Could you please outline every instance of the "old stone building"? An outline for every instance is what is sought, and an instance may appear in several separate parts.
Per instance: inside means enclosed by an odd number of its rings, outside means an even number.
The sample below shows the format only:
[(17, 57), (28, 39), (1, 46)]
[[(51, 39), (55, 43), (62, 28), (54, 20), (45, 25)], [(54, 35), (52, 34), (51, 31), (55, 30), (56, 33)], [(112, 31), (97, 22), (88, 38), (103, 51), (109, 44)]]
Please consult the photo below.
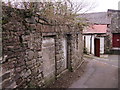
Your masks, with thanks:
[(107, 32), (106, 43), (105, 41), (106, 45), (106, 52), (111, 52), (113, 50), (118, 50), (120, 47), (120, 10), (114, 10), (108, 9), (107, 15), (108, 13), (108, 17), (110, 20), (110, 24), (108, 26)]
[(39, 15), (32, 16), (31, 18), (30, 13), (29, 11), (28, 11), (6, 7), (3, 6), (3, 23), (2, 27), (3, 29), (2, 36), (3, 42), (2, 40), (3, 50), (1, 62), (2, 73), (0, 73), (0, 76), (2, 80), (1, 84), (3, 88), (19, 88), (19, 87), (23, 88), (34, 87), (44, 87), (46, 86), (53, 81), (64, 72), (67, 71), (73, 71), (80, 66), (83, 61), (82, 57), (83, 53), (82, 29), (81, 27), (81, 29), (76, 26), (66, 25), (48, 25), (43, 24), (44, 20), (40, 19), (39, 20)]

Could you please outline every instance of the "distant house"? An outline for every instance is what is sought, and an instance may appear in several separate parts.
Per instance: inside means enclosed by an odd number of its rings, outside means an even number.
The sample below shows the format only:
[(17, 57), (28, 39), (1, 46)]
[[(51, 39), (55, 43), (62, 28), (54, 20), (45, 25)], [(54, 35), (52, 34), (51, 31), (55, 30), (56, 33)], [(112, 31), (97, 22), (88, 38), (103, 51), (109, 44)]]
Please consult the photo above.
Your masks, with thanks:
[(87, 50), (88, 53), (93, 54), (97, 56), (100, 56), (100, 54), (104, 54), (105, 52), (105, 46), (107, 45), (104, 45), (107, 29), (107, 27), (110, 23), (110, 21), (107, 16), (107, 12), (99, 12), (95, 13), (90, 13), (82, 14), (82, 17), (87, 19), (88, 22), (92, 24), (88, 27), (84, 29), (83, 34), (84, 38), (83, 36), (84, 40), (84, 46)]
[(88, 53), (93, 54), (97, 56), (101, 56), (98, 54), (111, 53), (111, 51), (118, 50), (120, 49), (120, 10), (113, 10), (109, 9), (107, 10), (109, 11), (105, 12), (90, 13), (82, 14), (81, 16), (86, 19), (90, 24), (91, 22), (91, 25), (89, 27), (85, 28), (83, 33), (84, 37), (83, 36), (84, 40), (84, 47), (87, 48), (88, 52)]
[(95, 54), (95, 38), (101, 39), (100, 40), (100, 44), (99, 42), (100, 46), (100, 54), (104, 54), (104, 45), (105, 47), (104, 42), (106, 34), (107, 26), (108, 25), (93, 25), (84, 30), (84, 43), (85, 41), (84, 46), (87, 48), (88, 52), (88, 53), (93, 54)]
[(119, 49), (120, 51), (120, 10), (113, 10), (109, 9), (107, 13), (108, 15), (109, 20), (110, 18), (110, 25), (109, 23), (107, 31), (106, 44), (106, 52), (112, 52), (115, 53), (113, 51), (117, 52), (116, 51), (118, 52), (116, 53), (120, 53)]

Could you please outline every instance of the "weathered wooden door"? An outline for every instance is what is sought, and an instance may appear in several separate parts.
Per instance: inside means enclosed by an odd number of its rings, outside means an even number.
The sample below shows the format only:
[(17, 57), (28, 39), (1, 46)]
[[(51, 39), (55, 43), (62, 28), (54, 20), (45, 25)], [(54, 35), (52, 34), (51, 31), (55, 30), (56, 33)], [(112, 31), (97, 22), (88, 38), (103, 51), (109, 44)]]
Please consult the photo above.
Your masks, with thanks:
[(45, 83), (48, 84), (50, 83), (48, 82), (55, 80), (55, 42), (54, 38), (50, 37), (44, 37), (43, 40), (42, 44), (42, 48), (43, 62), (43, 72), (45, 80)]
[(99, 38), (95, 38), (94, 41), (94, 50), (95, 56), (100, 57), (100, 39)]
[(116, 34), (113, 34), (113, 38), (112, 43), (113, 41), (113, 47), (120, 47), (120, 33)]

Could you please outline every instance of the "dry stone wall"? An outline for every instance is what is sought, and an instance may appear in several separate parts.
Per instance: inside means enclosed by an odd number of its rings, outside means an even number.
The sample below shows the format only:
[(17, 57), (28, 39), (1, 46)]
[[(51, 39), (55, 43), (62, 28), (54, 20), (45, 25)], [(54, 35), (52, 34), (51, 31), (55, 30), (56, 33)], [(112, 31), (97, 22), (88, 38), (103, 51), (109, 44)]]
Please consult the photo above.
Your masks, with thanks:
[[(82, 54), (83, 50), (82, 39), (82, 31), (80, 32), (75, 32), (79, 30), (79, 28), (76, 29), (76, 31), (72, 32), (71, 30), (75, 28), (71, 27), (65, 26), (53, 26), (37, 24), (34, 19), (38, 17), (27, 17), (21, 18), (21, 14), (17, 13), (13, 10), (9, 8), (3, 8), (3, 14), (4, 20), (2, 36), (2, 42), (3, 47), (2, 49), (3, 53), (2, 54), (2, 58), (0, 61), (0, 68), (2, 68), (2, 73), (0, 73), (0, 79), (2, 79), (1, 83), (0, 81), (0, 86), (1, 84), (3, 88), (27, 88), (44, 87), (51, 82), (51, 80), (55, 80), (56, 76), (60, 74), (61, 72), (65, 70), (65, 59), (67, 64), (66, 69), (73, 70), (75, 70), (82, 62)], [(67, 59), (66, 59), (65, 58), (63, 39), (66, 38), (67, 47), (66, 50), (67, 54), (66, 55)], [(51, 72), (47, 73), (46, 69), (47, 65), (49, 68), (50, 66)], [(58, 30), (61, 31), (65, 31), (63, 32), (58, 32)], [(54, 42), (49, 42), (52, 40)], [(52, 77), (50, 76), (53, 76), (53, 79), (51, 79)], [(47, 55), (49, 56), (47, 58), (46, 54)], [(53, 68), (55, 69), (53, 71), (52, 67)], [(52, 75), (53, 74), (54, 74), (56, 75)]]
[(71, 62), (72, 66), (71, 64), (72, 67), (72, 70), (74, 70), (82, 63), (82, 59), (83, 53), (82, 55), (83, 50), (83, 46), (82, 35), (81, 33), (77, 34), (78, 33), (74, 33), (73, 35), (72, 33), (71, 47), (73, 47), (69, 49), (71, 49), (71, 56), (70, 54), (71, 58), (72, 61)]

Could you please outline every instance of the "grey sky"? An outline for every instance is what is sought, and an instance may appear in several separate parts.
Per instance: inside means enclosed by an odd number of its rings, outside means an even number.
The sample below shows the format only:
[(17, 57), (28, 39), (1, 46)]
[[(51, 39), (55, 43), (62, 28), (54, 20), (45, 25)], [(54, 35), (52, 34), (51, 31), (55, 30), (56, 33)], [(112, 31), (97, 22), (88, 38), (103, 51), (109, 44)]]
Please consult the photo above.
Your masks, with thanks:
[(95, 8), (97, 9), (95, 10), (102, 11), (107, 11), (107, 9), (113, 9), (118, 10), (118, 3), (120, 0), (95, 0), (99, 2), (99, 6)]
[[(120, 0), (72, 0), (75, 2), (79, 2), (83, 1), (92, 2), (90, 3), (95, 2), (96, 3), (96, 7), (92, 10), (88, 11), (91, 12), (105, 12), (109, 9), (113, 9), (118, 10), (118, 3)], [(17, 1), (22, 1), (20, 0), (14, 0)], [(2, 0), (5, 1), (9, 1), (7, 0)], [(35, 0), (30, 0), (33, 1), (37, 1)], [(37, 0), (40, 1), (42, 0)], [(11, 1), (12, 0), (10, 0), (10, 1)], [(43, 0), (43, 1), (44, 1), (45, 0)], [(60, 0), (58, 0), (58, 1), (59, 1)]]
[[(109, 9), (113, 9), (118, 10), (118, 3), (120, 0), (89, 0), (90, 3), (90, 1), (93, 2), (93, 1), (96, 2), (97, 5), (96, 8), (93, 8), (95, 9), (88, 12), (103, 12), (108, 10)], [(78, 2), (82, 0), (74, 0)]]

